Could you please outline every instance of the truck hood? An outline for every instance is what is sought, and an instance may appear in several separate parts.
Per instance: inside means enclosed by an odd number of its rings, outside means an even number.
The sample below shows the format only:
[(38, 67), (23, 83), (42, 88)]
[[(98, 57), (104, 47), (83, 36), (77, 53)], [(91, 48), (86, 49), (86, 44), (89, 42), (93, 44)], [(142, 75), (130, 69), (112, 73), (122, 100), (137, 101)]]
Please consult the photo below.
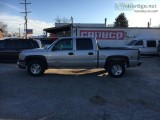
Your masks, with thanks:
[(24, 53), (27, 52), (46, 52), (47, 50), (48, 49), (40, 48), (37, 48), (33, 49), (29, 49), (21, 51)]

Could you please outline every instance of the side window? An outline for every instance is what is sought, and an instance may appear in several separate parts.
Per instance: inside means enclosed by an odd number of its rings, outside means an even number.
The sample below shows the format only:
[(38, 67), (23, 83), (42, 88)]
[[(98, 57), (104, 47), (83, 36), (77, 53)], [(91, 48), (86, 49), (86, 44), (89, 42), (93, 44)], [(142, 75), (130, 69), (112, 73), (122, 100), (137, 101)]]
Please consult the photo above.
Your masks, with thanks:
[(156, 41), (152, 40), (148, 41), (147, 42), (147, 47), (156, 47)]
[(17, 44), (17, 40), (9, 40), (8, 42), (7, 49), (17, 49), (16, 42)]
[(8, 41), (0, 41), (0, 49), (6, 48), (6, 42)]
[(37, 42), (36, 41), (32, 41), (31, 44), (32, 47), (35, 48), (39, 48), (39, 46)]
[(160, 39), (158, 42), (158, 47), (160, 47)]
[(26, 40), (24, 43), (25, 44), (25, 48), (29, 49), (34, 47), (33, 46), (33, 45), (31, 41), (30, 40)]
[[(26, 49), (37, 48), (38, 44), (37, 45), (36, 41), (26, 40), (19, 40), (19, 44), (18, 45), (20, 49)], [(34, 44), (34, 42), (35, 42), (35, 43)]]
[(71, 39), (64, 39), (60, 41), (54, 46), (54, 49), (59, 50), (73, 50), (73, 40)]
[(17, 45), (19, 49), (23, 49), (24, 47), (23, 41), (19, 40)]
[(76, 44), (77, 50), (93, 50), (93, 46), (92, 39), (88, 38), (77, 38), (76, 40)]
[(136, 46), (143, 46), (143, 40), (140, 40), (136, 42), (135, 45)]

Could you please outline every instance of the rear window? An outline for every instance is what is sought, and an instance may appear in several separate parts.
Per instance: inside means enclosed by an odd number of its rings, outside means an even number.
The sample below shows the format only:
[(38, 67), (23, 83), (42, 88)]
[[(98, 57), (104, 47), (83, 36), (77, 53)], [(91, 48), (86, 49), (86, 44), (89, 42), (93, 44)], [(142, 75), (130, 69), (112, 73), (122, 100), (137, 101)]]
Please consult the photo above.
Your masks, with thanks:
[(76, 40), (76, 44), (77, 50), (93, 50), (93, 46), (92, 39), (88, 38), (77, 38)]
[(35, 48), (39, 48), (39, 46), (37, 42), (36, 41), (32, 41), (32, 43), (31, 43), (34, 49)]
[(147, 47), (156, 47), (156, 41), (152, 40), (148, 41), (147, 42)]

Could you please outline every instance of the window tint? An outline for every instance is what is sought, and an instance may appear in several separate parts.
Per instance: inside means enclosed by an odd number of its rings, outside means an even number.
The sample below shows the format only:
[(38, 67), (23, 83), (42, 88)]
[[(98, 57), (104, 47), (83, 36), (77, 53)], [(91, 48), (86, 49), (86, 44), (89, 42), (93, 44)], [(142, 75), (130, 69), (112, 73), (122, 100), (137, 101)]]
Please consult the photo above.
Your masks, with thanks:
[(6, 46), (6, 42), (8, 41), (0, 41), (0, 48), (5, 48)]
[(156, 47), (156, 41), (152, 40), (148, 41), (147, 42), (147, 47)]
[(158, 42), (158, 47), (160, 47), (160, 39)]
[(17, 44), (18, 44), (18, 48), (23, 49), (29, 49), (34, 48), (38, 48), (38, 43), (36, 41), (28, 40), (19, 40)]
[(53, 47), (57, 50), (73, 50), (73, 40), (71, 39), (64, 39), (60, 41)]
[(9, 40), (8, 43), (7, 48), (10, 49), (17, 49), (16, 43), (19, 41), (15, 40)]
[(31, 41), (29, 40), (27, 40), (24, 42), (25, 48), (33, 48), (33, 45)]
[(17, 44), (18, 48), (20, 48), (20, 49), (24, 48), (23, 43), (23, 41), (19, 40)]
[(127, 44), (129, 45), (134, 45), (134, 43), (138, 40), (132, 40), (132, 41)]
[(92, 39), (88, 38), (80, 38), (76, 39), (76, 44), (77, 50), (93, 50), (93, 46)]
[(141, 39), (139, 42), (138, 40), (135, 44), (135, 46), (143, 46), (143, 41)]
[(39, 48), (39, 46), (37, 42), (36, 41), (32, 41), (31, 44), (33, 48)]

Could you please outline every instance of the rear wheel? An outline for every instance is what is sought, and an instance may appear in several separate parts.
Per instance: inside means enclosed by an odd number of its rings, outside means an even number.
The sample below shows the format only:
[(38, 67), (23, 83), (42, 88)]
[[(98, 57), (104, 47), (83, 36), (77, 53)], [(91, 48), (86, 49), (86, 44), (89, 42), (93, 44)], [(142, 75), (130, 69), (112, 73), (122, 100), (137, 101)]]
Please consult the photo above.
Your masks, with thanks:
[(125, 65), (123, 63), (117, 62), (112, 62), (110, 63), (109, 63), (108, 67), (107, 71), (108, 69), (108, 74), (113, 77), (118, 78), (124, 75), (125, 71)]
[(42, 62), (38, 60), (33, 60), (35, 61), (32, 61), (28, 64), (27, 69), (28, 73), (32, 76), (39, 77), (37, 76), (42, 76), (43, 75), (45, 70), (44, 67), (43, 63)]

